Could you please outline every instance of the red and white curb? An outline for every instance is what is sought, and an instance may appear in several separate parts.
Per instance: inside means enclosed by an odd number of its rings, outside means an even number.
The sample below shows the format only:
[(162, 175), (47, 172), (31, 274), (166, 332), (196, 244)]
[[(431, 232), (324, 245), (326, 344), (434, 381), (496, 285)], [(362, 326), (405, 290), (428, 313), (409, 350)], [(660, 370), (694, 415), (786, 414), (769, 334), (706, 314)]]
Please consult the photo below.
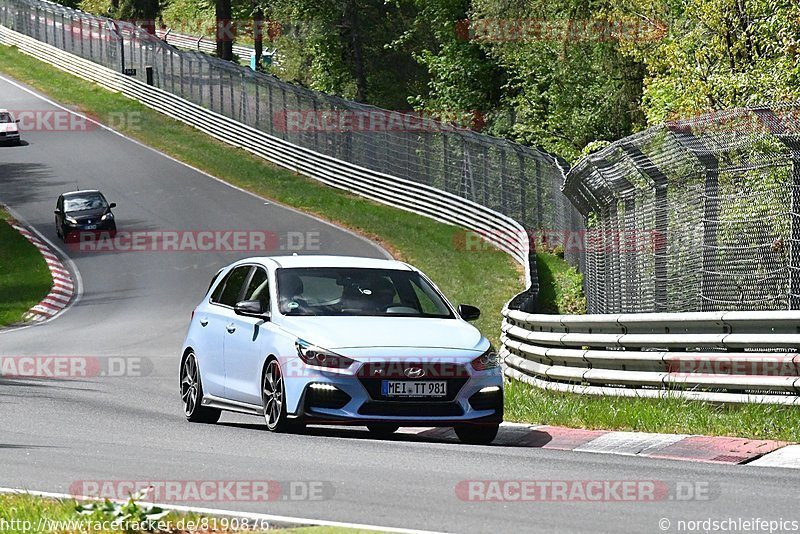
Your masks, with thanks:
[(37, 236), (25, 228), (16, 223), (10, 225), (39, 249), (47, 264), (53, 280), (53, 285), (49, 294), (40, 302), (25, 314), (24, 319), (30, 321), (43, 321), (54, 316), (66, 308), (72, 299), (75, 291), (73, 280), (69, 272), (55, 253)]
[[(742, 464), (777, 467), (800, 468), (800, 446), (774, 440), (756, 440), (743, 438), (613, 431), (577, 429), (544, 425), (529, 425), (514, 423), (503, 423), (494, 444), (501, 446), (527, 447), (568, 451), (598, 453), (722, 464)], [(402, 428), (398, 432), (425, 438), (449, 441), (458, 439), (451, 428)]]

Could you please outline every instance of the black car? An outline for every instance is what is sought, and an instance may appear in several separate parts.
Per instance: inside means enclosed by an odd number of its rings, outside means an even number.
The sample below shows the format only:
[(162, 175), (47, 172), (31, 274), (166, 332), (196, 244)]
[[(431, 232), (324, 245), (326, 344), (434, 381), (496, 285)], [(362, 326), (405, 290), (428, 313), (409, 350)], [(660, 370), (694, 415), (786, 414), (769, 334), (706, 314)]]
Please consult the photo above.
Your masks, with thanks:
[(55, 223), (58, 236), (65, 241), (77, 237), (79, 233), (84, 231), (99, 232), (107, 232), (112, 238), (116, 232), (116, 223), (111, 209), (116, 207), (116, 203), (109, 203), (100, 191), (94, 190), (85, 190), (66, 193), (59, 196), (55, 211)]

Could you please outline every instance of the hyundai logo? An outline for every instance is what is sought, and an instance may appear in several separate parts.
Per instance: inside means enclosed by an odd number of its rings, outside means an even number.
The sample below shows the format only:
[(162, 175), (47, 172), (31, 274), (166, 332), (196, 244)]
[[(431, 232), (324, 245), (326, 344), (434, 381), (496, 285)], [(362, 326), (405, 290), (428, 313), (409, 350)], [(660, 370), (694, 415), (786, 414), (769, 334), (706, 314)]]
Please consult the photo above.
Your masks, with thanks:
[(408, 367), (404, 371), (405, 376), (409, 378), (420, 378), (425, 376), (425, 370), (421, 368), (417, 367)]

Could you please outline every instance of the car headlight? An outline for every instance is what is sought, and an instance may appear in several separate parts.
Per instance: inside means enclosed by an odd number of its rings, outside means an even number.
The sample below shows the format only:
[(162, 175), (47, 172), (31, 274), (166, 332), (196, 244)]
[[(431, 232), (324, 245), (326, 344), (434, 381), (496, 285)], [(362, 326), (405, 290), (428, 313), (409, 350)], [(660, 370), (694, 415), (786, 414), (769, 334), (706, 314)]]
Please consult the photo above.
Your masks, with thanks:
[(109, 219), (113, 219), (113, 214), (110, 212), (108, 212), (101, 217), (101, 221), (105, 221)]
[(499, 367), (499, 357), (493, 346), (490, 346), (488, 350), (483, 354), (472, 360), (471, 364), (474, 370), (479, 371), (484, 371)]
[(342, 369), (348, 368), (354, 361), (354, 360), (317, 346), (299, 338), (295, 343), (298, 355), (302, 361), (308, 365), (323, 367)]
[(71, 217), (67, 216), (68, 217), (65, 217), (66, 222), (67, 222), (71, 224), (76, 225), (78, 224), (77, 220)]

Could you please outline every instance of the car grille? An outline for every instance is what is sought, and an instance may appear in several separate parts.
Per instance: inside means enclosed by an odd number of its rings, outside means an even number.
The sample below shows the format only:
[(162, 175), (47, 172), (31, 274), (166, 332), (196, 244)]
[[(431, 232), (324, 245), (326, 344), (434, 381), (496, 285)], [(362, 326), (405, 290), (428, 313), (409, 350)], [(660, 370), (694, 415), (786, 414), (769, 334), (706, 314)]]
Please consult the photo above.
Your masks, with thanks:
[[(447, 381), (447, 396), (435, 398), (426, 398), (425, 402), (437, 403), (452, 402), (469, 379), (469, 374), (465, 366), (453, 363), (406, 361), (400, 362), (367, 362), (357, 371), (357, 377), (368, 393), (372, 400), (411, 403), (420, 401), (419, 397), (410, 397), (402, 400), (397, 397), (387, 397), (382, 395), (382, 381), (386, 380), (415, 381)], [(421, 369), (424, 373), (418, 378), (409, 378), (406, 374), (406, 369)]]
[(357, 412), (362, 415), (375, 416), (397, 416), (420, 417), (451, 416), (459, 416), (463, 415), (463, 410), (460, 405), (456, 403), (414, 402), (400, 402), (396, 401), (388, 402), (380, 402), (373, 401), (364, 403)]

